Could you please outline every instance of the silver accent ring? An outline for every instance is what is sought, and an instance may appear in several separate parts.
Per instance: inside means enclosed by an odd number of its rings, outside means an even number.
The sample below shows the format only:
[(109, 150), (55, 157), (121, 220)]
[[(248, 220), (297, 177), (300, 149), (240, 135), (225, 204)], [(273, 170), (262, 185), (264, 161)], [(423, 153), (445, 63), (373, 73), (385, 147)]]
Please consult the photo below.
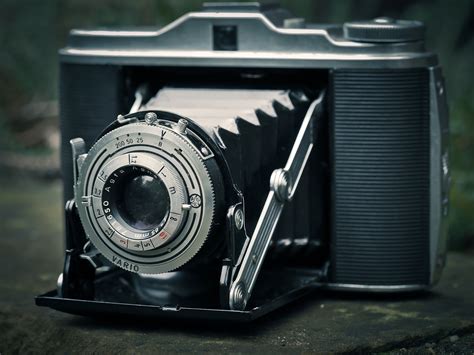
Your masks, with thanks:
[[(80, 218), (87, 236), (95, 247), (110, 261), (121, 268), (138, 273), (154, 274), (172, 271), (192, 259), (206, 242), (214, 220), (215, 201), (213, 184), (205, 163), (200, 154), (188, 137), (177, 133), (174, 122), (159, 120), (152, 125), (141, 123), (131, 123), (113, 130), (99, 139), (90, 150), (81, 167), (75, 188), (75, 196)], [(100, 204), (101, 191), (94, 190), (103, 186), (100, 174), (107, 174), (127, 163), (127, 159), (129, 164), (146, 167), (156, 173), (163, 167), (171, 174), (162, 180), (168, 188), (175, 187), (177, 196), (171, 199), (171, 210), (176, 212), (180, 207), (181, 217), (174, 226), (168, 220), (162, 228), (170, 233), (164, 241), (159, 243), (156, 236), (141, 239), (125, 232), (120, 232), (118, 223), (113, 229), (100, 212), (104, 208)], [(142, 243), (129, 244), (130, 240)], [(135, 156), (132, 163), (130, 156)], [(192, 202), (199, 200), (199, 204)], [(125, 238), (127, 242), (120, 242)]]

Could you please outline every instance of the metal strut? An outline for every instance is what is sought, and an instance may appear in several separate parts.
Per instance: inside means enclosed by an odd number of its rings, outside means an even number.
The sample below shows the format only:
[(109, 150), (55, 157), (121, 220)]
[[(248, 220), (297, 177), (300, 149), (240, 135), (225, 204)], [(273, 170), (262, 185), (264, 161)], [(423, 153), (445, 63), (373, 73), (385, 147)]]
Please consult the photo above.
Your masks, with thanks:
[(298, 184), (314, 145), (314, 133), (315, 119), (320, 111), (324, 93), (309, 106), (299, 131), (287, 162), (284, 168), (274, 170), (270, 179), (270, 190), (241, 264), (236, 277), (233, 281), (230, 288), (229, 303), (230, 309), (237, 310), (244, 310), (250, 297), (267, 251), (284, 206), (287, 202), (291, 201), (297, 188)]

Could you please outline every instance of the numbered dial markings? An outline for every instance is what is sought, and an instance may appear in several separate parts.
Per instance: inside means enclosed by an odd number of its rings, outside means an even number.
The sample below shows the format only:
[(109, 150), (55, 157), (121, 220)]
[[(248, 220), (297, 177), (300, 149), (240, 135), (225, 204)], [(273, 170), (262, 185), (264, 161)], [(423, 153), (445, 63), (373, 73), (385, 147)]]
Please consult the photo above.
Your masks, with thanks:
[[(104, 256), (116, 265), (130, 271), (145, 273), (159, 273), (174, 270), (189, 261), (200, 249), (208, 237), (213, 222), (214, 210), (214, 189), (205, 160), (189, 136), (193, 134), (190, 130), (186, 136), (181, 135), (173, 128), (174, 122), (160, 120), (158, 124), (150, 125), (139, 123), (132, 123), (118, 128), (106, 134), (97, 141), (88, 153), (81, 167), (75, 189), (75, 193), (79, 214), (85, 231), (90, 240)], [(212, 155), (205, 157), (211, 159)]]

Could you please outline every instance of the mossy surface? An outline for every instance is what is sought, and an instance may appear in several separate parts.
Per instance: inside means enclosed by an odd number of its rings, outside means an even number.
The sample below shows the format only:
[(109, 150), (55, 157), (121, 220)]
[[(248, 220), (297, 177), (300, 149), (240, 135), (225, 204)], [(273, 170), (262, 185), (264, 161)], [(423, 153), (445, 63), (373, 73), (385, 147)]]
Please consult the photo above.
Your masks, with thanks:
[[(469, 346), (474, 328), (474, 260), (473, 255), (456, 253), (448, 255), (448, 263), (440, 283), (430, 293), (380, 296), (356, 294), (325, 293), (317, 290), (311, 295), (270, 314), (259, 321), (249, 324), (214, 324), (202, 321), (192, 323), (157, 319), (145, 321), (126, 319), (93, 319), (65, 314), (45, 308), (35, 307), (33, 297), (55, 288), (57, 275), (61, 272), (63, 257), (61, 188), (58, 182), (46, 182), (21, 178), (5, 177), (0, 179), (2, 189), (0, 195), (0, 221), (3, 233), (0, 239), (0, 353), (7, 354), (20, 352), (37, 353), (166, 353), (184, 351), (222, 353), (303, 353), (314, 352), (323, 353), (347, 351), (389, 351), (422, 346), (427, 343), (447, 349), (463, 349)], [(455, 333), (460, 338), (457, 346), (443, 340)]]

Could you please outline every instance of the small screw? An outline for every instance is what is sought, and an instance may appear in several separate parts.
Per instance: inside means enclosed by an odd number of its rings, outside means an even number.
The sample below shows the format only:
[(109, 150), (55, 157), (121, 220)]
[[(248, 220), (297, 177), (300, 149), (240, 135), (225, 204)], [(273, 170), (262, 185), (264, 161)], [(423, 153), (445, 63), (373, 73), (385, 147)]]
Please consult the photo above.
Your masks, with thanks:
[(158, 119), (157, 115), (153, 112), (149, 112), (145, 114), (145, 122), (150, 125), (154, 124), (157, 120)]
[(233, 292), (233, 301), (235, 309), (242, 310), (244, 309), (245, 305), (245, 299), (246, 293), (244, 284), (240, 281), (236, 286)]
[(202, 202), (201, 196), (196, 194), (194, 194), (189, 197), (190, 204), (193, 208), (197, 208), (201, 206)]
[(179, 133), (183, 135), (186, 134), (186, 130), (188, 123), (188, 121), (184, 119), (180, 119), (178, 122), (177, 128), (178, 132)]
[(444, 88), (441, 82), (439, 81), (437, 82), (438, 92), (439, 96), (442, 96), (444, 92)]
[(201, 153), (205, 156), (207, 156), (209, 153), (208, 149), (204, 147), (201, 148)]
[(234, 214), (234, 219), (235, 225), (238, 230), (241, 230), (243, 227), (244, 223), (244, 219), (243, 212), (241, 209), (237, 209)]
[(270, 180), (270, 187), (275, 193), (276, 198), (281, 202), (285, 202), (290, 200), (292, 196), (292, 183), (290, 174), (286, 170), (282, 169), (277, 169), (273, 171)]

